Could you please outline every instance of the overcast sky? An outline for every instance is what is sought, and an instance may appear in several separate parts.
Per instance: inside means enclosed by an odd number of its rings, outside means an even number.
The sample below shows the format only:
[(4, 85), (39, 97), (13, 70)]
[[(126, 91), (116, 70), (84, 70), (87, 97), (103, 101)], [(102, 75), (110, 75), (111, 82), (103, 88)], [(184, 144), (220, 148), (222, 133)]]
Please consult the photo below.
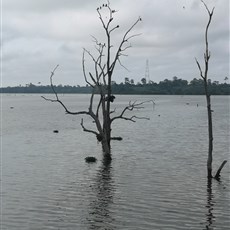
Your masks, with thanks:
[[(103, 41), (104, 33), (97, 14), (96, 8), (107, 1), (95, 0), (2, 0), (2, 86), (9, 86), (24, 85), (30, 83), (36, 84), (40, 81), (43, 86), (49, 84), (49, 74), (57, 64), (61, 65), (55, 74), (54, 84), (85, 85), (81, 63), (83, 47), (89, 50), (94, 50), (91, 34)], [(199, 78), (199, 72), (195, 62), (196, 56), (203, 65), (204, 41), (204, 30), (208, 19), (208, 15), (200, 0), (110, 0), (111, 8), (118, 11), (114, 17), (114, 25), (119, 24), (120, 28), (114, 32), (113, 41), (116, 45), (123, 33), (140, 16), (143, 20), (136, 27), (132, 34), (141, 33), (141, 35), (131, 40), (132, 49), (127, 50), (128, 57), (123, 57), (122, 62), (129, 71), (118, 65), (114, 74), (114, 80), (119, 83), (126, 77), (134, 79), (135, 83), (145, 76), (147, 59), (149, 64), (149, 76), (151, 81), (158, 82), (166, 78), (171, 79), (175, 76), (191, 81), (194, 77)], [(205, 0), (210, 9), (215, 5), (215, 10), (209, 32), (209, 40), (211, 53), (209, 77), (213, 80), (224, 82), (225, 76), (229, 77), (229, 0)]]

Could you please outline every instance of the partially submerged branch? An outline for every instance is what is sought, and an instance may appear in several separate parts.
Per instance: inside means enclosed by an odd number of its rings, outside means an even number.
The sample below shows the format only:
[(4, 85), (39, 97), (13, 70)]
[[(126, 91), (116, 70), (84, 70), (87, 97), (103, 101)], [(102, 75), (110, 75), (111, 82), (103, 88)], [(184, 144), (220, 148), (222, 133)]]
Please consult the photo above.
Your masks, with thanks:
[(120, 137), (111, 137), (111, 140), (115, 140), (120, 141), (124, 138)]
[(217, 180), (221, 179), (220, 178), (220, 173), (223, 168), (227, 162), (227, 160), (224, 160), (217, 171), (216, 174), (214, 178)]

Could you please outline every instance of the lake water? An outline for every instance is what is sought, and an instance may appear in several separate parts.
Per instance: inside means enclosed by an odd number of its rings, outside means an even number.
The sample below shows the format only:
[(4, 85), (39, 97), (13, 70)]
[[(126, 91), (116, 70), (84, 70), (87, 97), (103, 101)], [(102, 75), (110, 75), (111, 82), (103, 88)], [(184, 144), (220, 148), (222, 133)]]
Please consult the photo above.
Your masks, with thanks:
[[(211, 185), (207, 186), (206, 165), (208, 148), (207, 117), (205, 96), (116, 96), (115, 102), (113, 106), (117, 112), (131, 100), (142, 100), (154, 99), (157, 105), (146, 104), (145, 108), (134, 113), (139, 116), (148, 116), (150, 120), (139, 120), (135, 123), (120, 120), (114, 124), (113, 130), (114, 136), (123, 136), (123, 142), (112, 141), (112, 155), (113, 159), (110, 165), (104, 166), (101, 161), (101, 147), (93, 135), (82, 131), (80, 124), (82, 116), (65, 115), (64, 111), (58, 104), (45, 101), (38, 95), (2, 95), (1, 172), (1, 230), (34, 230), (49, 229), (86, 230), (90, 229), (111, 230), (161, 229), (166, 230), (210, 229), (220, 230), (229, 229), (230, 223), (229, 215), (230, 211), (229, 161), (223, 169), (220, 182), (213, 180)], [(229, 160), (229, 142), (230, 138), (229, 129), (229, 96), (212, 96), (214, 135), (213, 169), (214, 173), (224, 159)], [(72, 110), (88, 109), (88, 95), (62, 95), (63, 99)], [(95, 156), (99, 160), (94, 164), (88, 164), (83, 160), (87, 156)], [(90, 119), (85, 118), (84, 123), (87, 128), (94, 125)], [(52, 133), (56, 128), (60, 133)]]

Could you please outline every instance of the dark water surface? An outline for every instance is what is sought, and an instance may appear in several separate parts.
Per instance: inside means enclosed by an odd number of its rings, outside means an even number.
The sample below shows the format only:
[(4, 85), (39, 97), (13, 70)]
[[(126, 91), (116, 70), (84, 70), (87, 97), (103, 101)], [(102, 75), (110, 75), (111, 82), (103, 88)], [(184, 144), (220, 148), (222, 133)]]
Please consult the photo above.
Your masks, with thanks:
[[(103, 229), (111, 230), (158, 229), (168, 230), (179, 229), (213, 229), (218, 230), (230, 229), (230, 212), (229, 161), (222, 171), (221, 183), (216, 181), (208, 182), (206, 178), (206, 164), (208, 143), (207, 126), (207, 115), (204, 96), (117, 96), (114, 107), (117, 112), (131, 100), (144, 100), (154, 98), (156, 103), (154, 110), (151, 104), (146, 105), (145, 109), (137, 111), (136, 115), (150, 117), (150, 121), (140, 120), (135, 123), (124, 121), (118, 121), (113, 128), (114, 136), (123, 136), (123, 142), (112, 142), (113, 162), (109, 165), (103, 165), (101, 161), (101, 147), (93, 136), (82, 131), (80, 125), (81, 117), (65, 115), (63, 109), (57, 104), (44, 101), (39, 95), (2, 95), (2, 102), (1, 193), (1, 230), (21, 230), (66, 229), (70, 230)], [(229, 129), (229, 96), (217, 96), (212, 98), (213, 102), (214, 148), (214, 158), (213, 167), (215, 172), (223, 160), (229, 160), (229, 142), (230, 138)], [(62, 98), (72, 110), (88, 109), (88, 95), (66, 95)], [(83, 159), (87, 156), (94, 156), (99, 159), (96, 164), (86, 164)], [(84, 125), (91, 128), (94, 124), (86, 117), (84, 121)], [(60, 133), (52, 133), (56, 128)]]

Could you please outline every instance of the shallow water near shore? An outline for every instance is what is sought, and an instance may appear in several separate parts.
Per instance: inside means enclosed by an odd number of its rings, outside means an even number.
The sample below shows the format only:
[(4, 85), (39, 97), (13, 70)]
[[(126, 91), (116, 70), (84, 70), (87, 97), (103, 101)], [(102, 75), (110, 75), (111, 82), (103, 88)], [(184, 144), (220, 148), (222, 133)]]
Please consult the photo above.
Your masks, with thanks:
[[(108, 165), (104, 165), (101, 160), (102, 154), (100, 145), (93, 135), (82, 131), (80, 124), (82, 116), (65, 115), (63, 108), (58, 104), (45, 101), (38, 95), (17, 95), (10, 94), (1, 96), (2, 106), (1, 201), (1, 230), (78, 229), (82, 230), (107, 229), (111, 230), (156, 229), (172, 230), (177, 229), (210, 229), (220, 230), (229, 229), (230, 223), (229, 151), (230, 129), (229, 102), (230, 96), (212, 96), (214, 138), (213, 167), (215, 172), (224, 159), (228, 161), (221, 174), (221, 182), (213, 180), (211, 184), (206, 179), (206, 164), (208, 148), (207, 117), (205, 96), (157, 96), (117, 95), (113, 106), (117, 114), (131, 100), (145, 101), (153, 98), (156, 105), (146, 104), (144, 109), (135, 111), (136, 116), (147, 116), (151, 120), (139, 120), (135, 123), (120, 120), (114, 124), (113, 131), (114, 136), (123, 136), (123, 141), (112, 141), (112, 162)], [(89, 95), (59, 95), (72, 111), (87, 110)], [(94, 156), (99, 160), (92, 164), (87, 164), (83, 159), (88, 156)], [(84, 116), (84, 125), (88, 127), (94, 127), (94, 123), (88, 118)], [(58, 134), (52, 131), (59, 130)]]

